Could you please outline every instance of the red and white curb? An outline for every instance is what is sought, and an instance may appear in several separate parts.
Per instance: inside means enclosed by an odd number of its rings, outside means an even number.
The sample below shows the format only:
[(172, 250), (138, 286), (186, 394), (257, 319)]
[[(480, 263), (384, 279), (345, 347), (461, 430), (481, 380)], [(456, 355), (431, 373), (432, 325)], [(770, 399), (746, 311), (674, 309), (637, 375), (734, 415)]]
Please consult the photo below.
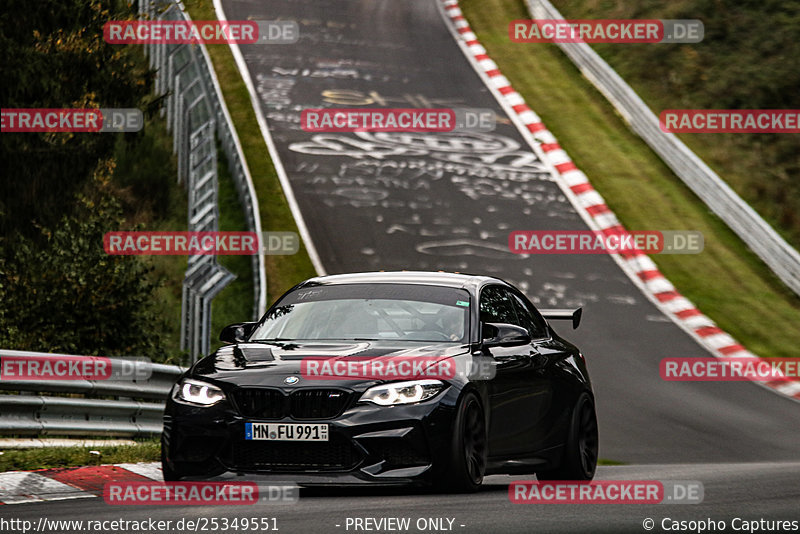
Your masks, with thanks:
[(51, 469), (32, 471), (15, 471), (0, 473), (0, 505), (6, 505), (48, 501), (98, 497), (102, 495), (104, 484), (113, 482), (163, 481), (160, 462), (148, 463), (123, 464)]
[[(584, 173), (578, 168), (535, 112), (527, 105), (523, 97), (517, 93), (478, 40), (461, 11), (457, 0), (441, 0), (445, 17), (462, 50), (474, 68), (531, 146), (550, 167), (556, 182), (590, 227), (606, 234), (617, 234), (627, 232), (599, 193), (593, 187)], [(670, 318), (716, 357), (760, 358), (747, 350), (679, 293), (646, 254), (638, 252), (611, 255), (639, 288)], [(800, 400), (800, 381), (785, 377), (777, 380), (757, 383), (796, 400)]]

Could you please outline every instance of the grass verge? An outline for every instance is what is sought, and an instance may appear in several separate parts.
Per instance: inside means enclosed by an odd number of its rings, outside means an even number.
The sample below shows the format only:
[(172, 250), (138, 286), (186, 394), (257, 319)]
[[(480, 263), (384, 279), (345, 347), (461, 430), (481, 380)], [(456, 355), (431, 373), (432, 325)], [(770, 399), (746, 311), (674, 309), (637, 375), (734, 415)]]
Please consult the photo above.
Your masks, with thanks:
[[(20, 470), (24, 471), (40, 469), (74, 467), (102, 464), (149, 462), (160, 461), (160, 443), (157, 438), (139, 442), (137, 445), (121, 445), (98, 447), (51, 447), (32, 449), (6, 449), (0, 457), (0, 472)], [(100, 455), (91, 454), (90, 451), (99, 451)]]
[[(776, 4), (771, 8), (728, 0), (707, 3), (694, 0), (675, 0), (668, 2), (653, 2), (586, 0), (553, 0), (565, 17), (575, 19), (700, 19), (706, 28), (702, 42), (692, 44), (624, 45), (601, 43), (591, 45), (634, 89), (657, 115), (663, 110), (679, 108), (692, 109), (795, 109), (800, 107), (800, 70), (792, 59), (800, 52), (800, 12), (796, 3), (792, 6)], [(800, 248), (800, 182), (796, 178), (800, 172), (800, 134), (754, 133), (685, 133), (677, 136), (716, 171), (747, 202), (795, 248)]]
[[(234, 60), (231, 50), (227, 44), (207, 45), (221, 88), (244, 152), (258, 198), (263, 231), (297, 231), (297, 227), (258, 125), (248, 90)], [(295, 284), (316, 274), (303, 243), (296, 255), (276, 256), (266, 256), (268, 303), (272, 302)], [(184, 4), (193, 20), (216, 20), (216, 15), (211, 0), (187, 0)], [(249, 313), (242, 320), (249, 318)]]
[(508, 21), (531, 18), (521, 0), (461, 0), (461, 9), (481, 42), (503, 73), (545, 123), (629, 230), (699, 230), (705, 235), (705, 251), (697, 255), (661, 255), (652, 257), (664, 275), (688, 298), (721, 327), (754, 352), (765, 357), (793, 356), (800, 341), (800, 330), (788, 326), (800, 323), (800, 298), (783, 285), (774, 275), (663, 163), (638, 136), (633, 133), (605, 99), (553, 44), (513, 44), (508, 37)]
[[(252, 313), (253, 305), (253, 285), (251, 257), (246, 255), (224, 255), (218, 257), (220, 264), (231, 272), (237, 277), (217, 295), (212, 302), (211, 351), (222, 345), (217, 339), (216, 335), (225, 325), (249, 319)], [(220, 210), (220, 231), (247, 231), (245, 216), (237, 194), (236, 189), (225, 160), (224, 153), (220, 150), (220, 159), (218, 163), (219, 189), (218, 201)]]

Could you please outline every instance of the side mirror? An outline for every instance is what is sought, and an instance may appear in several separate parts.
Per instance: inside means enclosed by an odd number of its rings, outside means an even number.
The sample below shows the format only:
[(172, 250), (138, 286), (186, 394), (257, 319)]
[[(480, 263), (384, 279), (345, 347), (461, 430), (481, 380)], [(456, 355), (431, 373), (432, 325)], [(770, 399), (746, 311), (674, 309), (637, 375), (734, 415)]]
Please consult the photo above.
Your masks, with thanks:
[(482, 344), (484, 348), (499, 347), (506, 347), (523, 345), (531, 343), (531, 338), (527, 330), (519, 326), (502, 323), (482, 323)]
[(243, 323), (237, 323), (229, 325), (223, 328), (219, 336), (219, 340), (226, 343), (237, 343), (244, 342), (254, 329), (257, 323), (255, 322), (247, 322)]

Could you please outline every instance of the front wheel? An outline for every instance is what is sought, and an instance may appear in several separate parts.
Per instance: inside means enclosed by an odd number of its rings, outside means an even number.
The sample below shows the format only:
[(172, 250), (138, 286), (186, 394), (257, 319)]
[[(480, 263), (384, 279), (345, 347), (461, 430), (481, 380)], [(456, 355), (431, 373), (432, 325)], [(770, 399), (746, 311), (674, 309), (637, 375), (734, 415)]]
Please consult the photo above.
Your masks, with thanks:
[(177, 481), (181, 479), (181, 474), (174, 470), (170, 465), (167, 459), (166, 450), (166, 445), (163, 439), (161, 441), (161, 455), (162, 473), (164, 481), (167, 482)]
[(537, 479), (542, 480), (592, 480), (595, 474), (598, 457), (598, 428), (594, 404), (589, 394), (584, 392), (580, 395), (572, 413), (568, 438), (560, 465), (554, 469), (537, 473)]
[(482, 483), (486, 466), (487, 456), (487, 442), (486, 427), (483, 409), (477, 396), (470, 392), (465, 394), (458, 406), (451, 446), (451, 451), (449, 463), (444, 479), (438, 486), (457, 492), (476, 492)]

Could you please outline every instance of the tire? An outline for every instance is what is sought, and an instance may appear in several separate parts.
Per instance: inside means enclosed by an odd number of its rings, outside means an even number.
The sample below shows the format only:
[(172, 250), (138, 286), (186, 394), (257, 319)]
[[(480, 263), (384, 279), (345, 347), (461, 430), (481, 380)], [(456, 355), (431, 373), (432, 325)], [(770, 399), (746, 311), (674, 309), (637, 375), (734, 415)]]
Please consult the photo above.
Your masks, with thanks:
[(570, 480), (589, 481), (593, 479), (596, 470), (598, 455), (598, 428), (594, 404), (589, 394), (584, 392), (579, 397), (572, 412), (568, 437), (560, 465), (554, 469), (536, 473), (538, 480)]
[(181, 474), (174, 470), (170, 465), (167, 459), (166, 454), (166, 447), (162, 438), (161, 445), (161, 458), (162, 470), (163, 478), (165, 482), (171, 482), (180, 480)]
[(485, 419), (483, 409), (477, 396), (471, 392), (467, 392), (458, 404), (456, 417), (451, 444), (450, 459), (444, 478), (438, 486), (449, 491), (460, 493), (476, 492), (482, 483), (486, 466), (488, 448)]

